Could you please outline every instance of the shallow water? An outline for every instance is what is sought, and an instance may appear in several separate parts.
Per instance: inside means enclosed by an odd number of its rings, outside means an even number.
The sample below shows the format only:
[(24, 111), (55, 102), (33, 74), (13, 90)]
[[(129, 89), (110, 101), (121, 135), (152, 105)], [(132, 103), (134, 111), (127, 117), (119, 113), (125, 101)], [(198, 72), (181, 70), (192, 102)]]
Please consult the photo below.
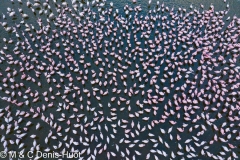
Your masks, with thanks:
[[(160, 132), (160, 127), (167, 132), (171, 125), (170, 123), (157, 124), (151, 130), (147, 128), (151, 121), (156, 119), (159, 120), (165, 111), (164, 107), (168, 104), (168, 100), (173, 101), (173, 94), (181, 95), (183, 91), (175, 91), (165, 95), (165, 101), (156, 105), (158, 107), (157, 116), (153, 116), (152, 112), (148, 113), (144, 112), (144, 114), (134, 118), (130, 119), (128, 113), (134, 113), (143, 109), (136, 106), (136, 100), (147, 99), (147, 93), (143, 96), (139, 95), (135, 95), (130, 98), (131, 111), (128, 111), (128, 105), (121, 104), (119, 107), (116, 101), (112, 103), (109, 108), (108, 105), (112, 96), (128, 98), (128, 95), (123, 93), (119, 94), (112, 93), (106, 96), (103, 96), (100, 102), (92, 96), (89, 98), (83, 93), (83, 102), (73, 98), (69, 94), (68, 99), (75, 103), (75, 107), (79, 108), (81, 104), (85, 107), (77, 114), (84, 114), (88, 123), (92, 122), (95, 114), (86, 110), (88, 99), (91, 103), (91, 108), (95, 107), (95, 111), (99, 111), (103, 110), (105, 119), (111, 116), (109, 111), (112, 106), (117, 108), (117, 120), (112, 122), (105, 121), (101, 123), (93, 123), (95, 127), (101, 126), (101, 131), (94, 131), (86, 127), (87, 134), (77, 129), (78, 134), (73, 134), (70, 129), (69, 133), (63, 131), (69, 127), (66, 123), (60, 122), (56, 120), (61, 117), (61, 113), (64, 113), (68, 118), (75, 113), (72, 109), (56, 112), (57, 105), (65, 100), (58, 96), (55, 100), (49, 100), (54, 102), (54, 106), (46, 110), (43, 114), (48, 118), (50, 113), (54, 113), (55, 119), (52, 121), (62, 127), (62, 131), (63, 136), (57, 135), (56, 130), (52, 128), (49, 124), (41, 122), (41, 114), (36, 118), (23, 118), (23, 122), (19, 124), (20, 131), (24, 132), (24, 126), (30, 120), (33, 124), (28, 127), (27, 136), (20, 141), (24, 143), (25, 151), (29, 151), (33, 143), (33, 139), (29, 138), (29, 135), (36, 134), (38, 138), (36, 138), (38, 144), (40, 144), (41, 150), (51, 146), (52, 151), (59, 152), (63, 149), (53, 149), (51, 145), (57, 145), (61, 142), (64, 143), (63, 138), (68, 135), (70, 137), (79, 142), (79, 137), (86, 137), (90, 139), (93, 134), (98, 137), (98, 142), (94, 141), (90, 143), (91, 155), (97, 144), (101, 143), (106, 145), (106, 135), (112, 140), (107, 146), (107, 151), (114, 152), (117, 156), (110, 159), (126, 159), (116, 152), (116, 148), (115, 144), (119, 144), (119, 150), (126, 153), (125, 149), (129, 148), (130, 152), (129, 158), (133, 160), (132, 156), (135, 155), (134, 150), (141, 152), (143, 156), (136, 156), (136, 159), (144, 159), (151, 149), (164, 151), (168, 154), (168, 158), (156, 153), (151, 154), (151, 159), (154, 159), (152, 155), (157, 155), (161, 159), (169, 159), (171, 152), (175, 153), (179, 150), (177, 144), (180, 143), (184, 148), (185, 141), (202, 130), (200, 127), (190, 132), (187, 130), (197, 125), (182, 119), (177, 119), (175, 115), (168, 118), (168, 121), (171, 120), (177, 121), (177, 124), (173, 126), (173, 130), (171, 133), (175, 140), (170, 140), (168, 133), (164, 134)], [(164, 1), (165, 6), (177, 8), (180, 7), (189, 9), (190, 3), (195, 7), (200, 8), (200, 2), (207, 8), (213, 3), (215, 10), (225, 10), (226, 4), (222, 2), (205, 0), (206, 1), (180, 1)], [(117, 133), (114, 138), (111, 138), (112, 130), (111, 125), (117, 124), (120, 119), (130, 120), (126, 127), (130, 129), (132, 120), (136, 126), (139, 122), (141, 126), (146, 126), (146, 130), (138, 135), (131, 129), (135, 136), (127, 138), (124, 136), (125, 130), (118, 126), (116, 127)], [(0, 104), (2, 108), (10, 106), (11, 115), (15, 119), (11, 122), (14, 126), (14, 121), (18, 121), (20, 116), (14, 116), (17, 110), (29, 111), (30, 107), (37, 108), (47, 104), (42, 97), (35, 103), (31, 103), (27, 106), (18, 107), (0, 99)], [(58, 90), (53, 82), (48, 83), (43, 73), (37, 80), (41, 81), (42, 85), (40, 88), (34, 82), (22, 81), (26, 86), (31, 88), (33, 92), (38, 91), (40, 94), (53, 86), (53, 93), (49, 95), (55, 95)], [(91, 58), (90, 52), (87, 54), (88, 46), (86, 50), (81, 47), (79, 55), (76, 48), (72, 47), (74, 54), (72, 55), (76, 61), (80, 61), (80, 55), (85, 55), (85, 63), (91, 63), (91, 69), (99, 73), (99, 68), (104, 66), (100, 63), (98, 67), (93, 63), (97, 58)], [(154, 0), (149, 8), (147, 4), (148, 1), (140, 2), (139, 0), (136, 5), (129, 1), (120, 1), (114, 1), (114, 9), (119, 7), (119, 15), (123, 14), (123, 8), (125, 4), (132, 6), (141, 4), (143, 10), (141, 14), (144, 15), (148, 14), (148, 10), (152, 8), (156, 3)], [(150, 139), (149, 133), (154, 134), (154, 137), (158, 142), (151, 142), (151, 139), (144, 148), (133, 147), (132, 149), (128, 147), (130, 145), (118, 142), (124, 137), (130, 141)], [(198, 137), (200, 142), (204, 141), (208, 142), (213, 139), (214, 134), (220, 135), (219, 131), (214, 131), (212, 127), (207, 125), (204, 119), (202, 119), (196, 122), (199, 125), (205, 125), (208, 129), (203, 135)], [(115, 52), (123, 51), (122, 58), (133, 63), (129, 66), (125, 72), (136, 69), (135, 64), (141, 65), (139, 58), (133, 59), (133, 57), (125, 56), (124, 52), (130, 53), (131, 49), (126, 51), (126, 44), (120, 49), (117, 48)], [(219, 127), (226, 121), (235, 125), (230, 130), (236, 129), (239, 130), (238, 121), (233, 123), (226, 120), (228, 113), (223, 113), (224, 103), (219, 108), (218, 112), (222, 114), (223, 118), (218, 119), (214, 124)], [(215, 118), (217, 113), (210, 110), (217, 103), (211, 103), (208, 110), (204, 111), (204, 104), (200, 102), (199, 107), (202, 109), (196, 110), (195, 116), (191, 115), (192, 120), (197, 115), (201, 115), (201, 113), (209, 114), (211, 118)], [(229, 2), (230, 7), (229, 16), (235, 15), (240, 18), (240, 1), (233, 0)], [(145, 83), (145, 92), (149, 89), (155, 89), (148, 83), (140, 82), (137, 78), (133, 79), (128, 74), (127, 81), (127, 89), (131, 88), (136, 82), (137, 86)], [(88, 77), (84, 86), (74, 78), (74, 85), (79, 86), (82, 94), (82, 88), (92, 90), (92, 86), (90, 82), (92, 79), (91, 74), (82, 73)], [(6, 0), (1, 1), (0, 11), (6, 13), (7, 6), (16, 9), (22, 6), (18, 2), (12, 3)], [(199, 63), (184, 66), (188, 71), (190, 66), (195, 74), (191, 74), (189, 76), (190, 81), (193, 81), (196, 73), (200, 78), (203, 74), (197, 70)], [(31, 17), (25, 21), (29, 24), (33, 24), (37, 30), (36, 16), (26, 7), (23, 11)], [(224, 149), (221, 148), (222, 142), (217, 141), (207, 151), (213, 154), (217, 154)], [(103, 55), (103, 50), (98, 49), (100, 56), (103, 60), (107, 57), (110, 63), (114, 60), (125, 66), (125, 62), (118, 61), (113, 57), (108, 55), (106, 56)], [(238, 147), (233, 149), (240, 157), (239, 141), (235, 140), (237, 134), (232, 134), (231, 143)], [(177, 142), (175, 136), (180, 133), (175, 128), (182, 127), (183, 123), (188, 124), (181, 136), (181, 140)], [(196, 153), (196, 157), (191, 159), (212, 159), (200, 154), (202, 147), (194, 147)], [(50, 139), (47, 146), (44, 142), (45, 137), (49, 134), (49, 130), (53, 130), (53, 135), (57, 136), (57, 140)], [(175, 70), (170, 70), (174, 72), (172, 77), (166, 78), (166, 83), (159, 83), (159, 87), (170, 87), (170, 78), (175, 77), (177, 73)], [(1, 25), (0, 33), (1, 37), (14, 38), (14, 36), (4, 30)], [(7, 136), (4, 130), (0, 130), (1, 135), (5, 135), (8, 139), (16, 139), (13, 135), (17, 132), (12, 130)], [(112, 77), (104, 78), (108, 71), (114, 72), (114, 69), (105, 67), (103, 78), (98, 78), (104, 82)], [(118, 85), (118, 89), (125, 89), (119, 73), (116, 77)], [(68, 85), (69, 81), (66, 78), (64, 83), (60, 83), (59, 76), (55, 74), (51, 76), (56, 79), (64, 89), (64, 85)], [(71, 127), (75, 122), (85, 126), (84, 118), (80, 118), (80, 123), (74, 117), (71, 121)], [(175, 85), (174, 89), (182, 85), (186, 82), (183, 72), (182, 78)], [(79, 76), (68, 68), (60, 70), (63, 73), (71, 73), (73, 77)], [(115, 88), (112, 84), (105, 87), (103, 86), (99, 87), (105, 92), (106, 90), (110, 91)], [(159, 136), (170, 145), (170, 150), (163, 144), (159, 143), (158, 137)], [(9, 65), (5, 62), (0, 64), (2, 74)], [(106, 150), (102, 154), (97, 155), (96, 159), (107, 159), (106, 154)], [(207, 87), (207, 80), (200, 86), (198, 78), (196, 81), (198, 85), (199, 89)], [(9, 24), (19, 23), (22, 19), (17, 18), (14, 20), (8, 20)], [(82, 145), (78, 145), (73, 148), (81, 151), (84, 148), (89, 148)], [(16, 145), (9, 145), (9, 150), (19, 150)], [(39, 59), (50, 65), (51, 63), (41, 55)], [(36, 131), (34, 126), (38, 123), (42, 124), (40, 130)], [(161, 66), (160, 71), (164, 74), (164, 68), (169, 64), (165, 63)], [(11, 69), (20, 70), (17, 65), (10, 65)], [(140, 68), (140, 78), (147, 72)], [(17, 75), (15, 82), (21, 82), (21, 75)], [(230, 64), (228, 64), (214, 68), (214, 69), (219, 70)], [(150, 119), (147, 121), (143, 121), (142, 118), (149, 115)], [(29, 70), (28, 75), (35, 77), (35, 73)], [(184, 92), (190, 97), (189, 90), (189, 86)], [(150, 68), (151, 73), (148, 78), (153, 76), (154, 69)], [(188, 159), (186, 155), (174, 158), (179, 159), (183, 158)], [(3, 48), (4, 44), (1, 38), (0, 43), (0, 48)], [(47, 24), (46, 20), (44, 20), (45, 14), (39, 17), (43, 18), (43, 23)], [(60, 46), (60, 51), (63, 56), (64, 47)], [(4, 90), (0, 92), (0, 96), (6, 96)], [(84, 64), (79, 64), (81, 70), (82, 68), (84, 73)], [(1, 117), (0, 122), (5, 124), (4, 117)], [(182, 50), (181, 45), (177, 47), (177, 52)], [(162, 58), (167, 59), (171, 57), (165, 54)], [(103, 39), (110, 41), (112, 37), (110, 36)], [(228, 75), (222, 77), (223, 80), (228, 80)], [(232, 152), (227, 152), (225, 157), (229, 157)], [(9, 45), (9, 50), (13, 49), (15, 45)], [(109, 129), (108, 133), (104, 128), (106, 124)], [(152, 107), (149, 105), (144, 105), (144, 109)], [(99, 136), (100, 132), (104, 137), (103, 141)], [(54, 39), (54, 42), (60, 42), (61, 39)], [(53, 56), (53, 59), (58, 62), (57, 56)], [(178, 113), (185, 114), (182, 108)], [(231, 56), (231, 54), (225, 57), (227, 61)], [(156, 61), (155, 64), (160, 66), (160, 61)], [(25, 91), (27, 88), (22, 87), (20, 90)], [(100, 108), (98, 103), (101, 103), (104, 107)], [(0, 151), (4, 150), (2, 145), (0, 145)], [(125, 107), (124, 112), (118, 109)], [(236, 110), (233, 115), (239, 116)], [(163, 78), (163, 74), (159, 74), (159, 78)], [(211, 90), (206, 93), (215, 94)], [(88, 157), (85, 152), (84, 157), (86, 160)], [(143, 57), (145, 60), (147, 56), (146, 52)], [(199, 60), (201, 58), (199, 54), (196, 58)], [(9, 111), (3, 111), (6, 116)], [(112, 48), (109, 48), (108, 52), (112, 52)], [(168, 107), (167, 111), (170, 112), (171, 107)], [(193, 140), (189, 144), (194, 146)], [(18, 97), (20, 102), (24, 99)], [(52, 44), (51, 49), (56, 49)], [(111, 65), (117, 67), (117, 63)], [(120, 34), (120, 31), (118, 31), (117, 38)], [(36, 65), (33, 61), (29, 63)], [(234, 89), (233, 91), (239, 91), (239, 89)], [(240, 62), (238, 55), (237, 62)], [(133, 49), (135, 47), (132, 40)], [(240, 97), (236, 97), (238, 102)], [(154, 148), (154, 144), (159, 144)], [(126, 33), (131, 31), (124, 30)], [(33, 46), (34, 42), (29, 43)], [(61, 62), (66, 65), (65, 61)], [(75, 65), (71, 64), (72, 68)], [(220, 55), (214, 55), (217, 57)], [(228, 90), (230, 90), (230, 84)]]

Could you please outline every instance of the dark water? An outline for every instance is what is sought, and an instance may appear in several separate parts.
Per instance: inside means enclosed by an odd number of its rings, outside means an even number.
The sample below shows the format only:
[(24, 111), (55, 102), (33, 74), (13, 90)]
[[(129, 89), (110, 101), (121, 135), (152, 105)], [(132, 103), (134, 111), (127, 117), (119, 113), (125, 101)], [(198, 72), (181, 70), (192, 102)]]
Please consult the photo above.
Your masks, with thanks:
[[(92, 154), (99, 143), (103, 144), (101, 148), (107, 143), (107, 151), (116, 153), (116, 157), (111, 156), (111, 159), (124, 159), (118, 151), (117, 153), (115, 143), (119, 145), (119, 150), (126, 154), (126, 147), (130, 150), (129, 160), (135, 155), (135, 150), (139, 151), (142, 155), (135, 158), (138, 159), (144, 159), (151, 149), (156, 150), (165, 151), (168, 156), (165, 157), (156, 153), (152, 153), (150, 159), (154, 159), (153, 154), (162, 159), (170, 159), (171, 152), (177, 153), (178, 149), (178, 144), (182, 144), (184, 156), (178, 156), (174, 159), (213, 159), (199, 154), (205, 145), (200, 147), (194, 147), (195, 151), (196, 157), (190, 158), (186, 157), (185, 141), (193, 136), (199, 137), (199, 142), (206, 141), (208, 144), (215, 134), (220, 135), (219, 131), (215, 131), (212, 126), (207, 125), (205, 120), (201, 119), (195, 124), (191, 122), (182, 120), (183, 118), (177, 119), (176, 115), (168, 117), (168, 121), (172, 120), (178, 122), (173, 127), (171, 134), (174, 138), (171, 141), (168, 133), (161, 133), (160, 128), (167, 132), (171, 125), (170, 123), (160, 123), (149, 129), (152, 120), (160, 120), (164, 112), (170, 112), (171, 106), (166, 110), (163, 108), (168, 104), (168, 100), (174, 101), (173, 96), (175, 94), (181, 96), (183, 91), (173, 91), (178, 87), (182, 86), (186, 81), (183, 74), (181, 79), (176, 83), (170, 93), (165, 95), (165, 100), (161, 103), (155, 105), (159, 108), (155, 117), (152, 112), (144, 114), (134, 118), (130, 119), (128, 115), (143, 110), (136, 106), (136, 101), (139, 100), (147, 99), (147, 94), (141, 95), (135, 95), (131, 97), (131, 101), (129, 105), (122, 104), (119, 106), (116, 101), (111, 103), (111, 107), (107, 106), (112, 96), (128, 98), (128, 95), (124, 93), (118, 94), (110, 92), (116, 86), (110, 85), (100, 87), (104, 92), (108, 90), (110, 94), (101, 97), (101, 102), (97, 101), (95, 97), (88, 98), (86, 94), (82, 94), (83, 101), (79, 102), (79, 97), (74, 98), (69, 95), (67, 97), (70, 101), (75, 103), (74, 107), (78, 109), (77, 115), (84, 114), (84, 118), (69, 118), (75, 113), (72, 108), (58, 112), (56, 110), (59, 103), (68, 103), (60, 97), (55, 96), (56, 100), (51, 100), (50, 96), (55, 95), (59, 90), (62, 94), (64, 91), (55, 87), (58, 82), (63, 88), (71, 83), (66, 77), (63, 84), (60, 80), (60, 76), (56, 75), (51, 76), (56, 79), (57, 83), (52, 82), (48, 83), (45, 74), (41, 73), (40, 77), (36, 77), (34, 71), (30, 70), (25, 72), (42, 83), (41, 87), (30, 81), (22, 81), (20, 73), (16, 76), (15, 81), (24, 83), (25, 87), (20, 87), (20, 91), (25, 92), (28, 86), (32, 92), (41, 94), (46, 91), (51, 87), (53, 88), (52, 94), (48, 92), (49, 101), (54, 103), (53, 108), (47, 108), (45, 112), (40, 113), (37, 118), (32, 118), (33, 112), (29, 117), (15, 116), (17, 110), (29, 112), (31, 106), (37, 113), (37, 107), (48, 106), (42, 95), (36, 103), (32, 103), (18, 107), (0, 99), (0, 106), (4, 109), (8, 106), (10, 107), (9, 111), (1, 111), (5, 114), (0, 118), (0, 123), (8, 126), (3, 118), (10, 114), (14, 119), (8, 124), (12, 124), (11, 132), (7, 134), (5, 130), (0, 130), (1, 135), (6, 137), (7, 140), (16, 140), (16, 134), (25, 133), (24, 129), (28, 129), (27, 134), (19, 143), (24, 143), (24, 147), (19, 150), (17, 145), (8, 144), (8, 150), (13, 150), (20, 151), (25, 147), (25, 152), (30, 151), (34, 140), (28, 136), (33, 134), (37, 135), (36, 141), (39, 145), (42, 152), (46, 147), (50, 147), (51, 151), (61, 152), (63, 147), (54, 150), (53, 145), (59, 145), (59, 142), (64, 144), (69, 142), (72, 139), (79, 142), (81, 136), (86, 142), (86, 138), (91, 139), (92, 134), (99, 138), (97, 143), (94, 139), (87, 148), (81, 144), (74, 146), (74, 150), (90, 149)], [(91, 64), (91, 69), (96, 71), (98, 75), (100, 71), (99, 68), (105, 68), (103, 76), (98, 78), (103, 82), (111, 79), (110, 75), (106, 78), (107, 72), (114, 72), (113, 67), (108, 69), (102, 64), (94, 65), (94, 61), (97, 57), (91, 58), (89, 51), (81, 46), (78, 54), (76, 48), (72, 47), (74, 60), (79, 61), (81, 55), (85, 55), (83, 64), (79, 64), (79, 68), (83, 70), (83, 74), (88, 78), (85, 85), (74, 79), (73, 84), (81, 88), (81, 94), (84, 89), (92, 90), (93, 85), (89, 82), (92, 80), (91, 71), (87, 74), (85, 73), (84, 64), (89, 63)], [(217, 103), (212, 103), (206, 111), (204, 111), (205, 104), (200, 102), (199, 107), (202, 109), (196, 110), (195, 114), (191, 116), (192, 120), (197, 115), (201, 116), (202, 113), (209, 114), (211, 118), (216, 118), (219, 111), (224, 116), (213, 123), (220, 128), (223, 122), (227, 122), (227, 126), (233, 125), (230, 130), (238, 130), (228, 142), (238, 147), (232, 151), (240, 155), (239, 140), (235, 140), (239, 133), (239, 121), (231, 122), (227, 121), (228, 114), (222, 111), (225, 104), (221, 104), (218, 112), (212, 112), (210, 108), (216, 106)], [(202, 3), (207, 9), (212, 2), (216, 11), (226, 9), (226, 3), (218, 1), (204, 1), (164, 1), (165, 6), (177, 8), (180, 7), (189, 9), (190, 3), (195, 7), (199, 8)], [(122, 54), (123, 61), (118, 61), (112, 56), (103, 56), (103, 50), (98, 49), (100, 56), (106, 64), (106, 57), (112, 66), (117, 68), (117, 63), (113, 64), (113, 60), (125, 66), (128, 61), (135, 65), (129, 65), (125, 73), (136, 69), (135, 64), (141, 64), (138, 57), (134, 60), (134, 55), (131, 57)], [(125, 4), (132, 6), (140, 4), (143, 10), (141, 15), (146, 15), (151, 8), (157, 3), (154, 0), (149, 8), (147, 4), (148, 1), (138, 2), (134, 4), (130, 1), (114, 1), (114, 8), (119, 8), (119, 14), (123, 14), (123, 8)], [(140, 81), (136, 78), (132, 79), (129, 74), (126, 80), (128, 87), (124, 87), (120, 74), (116, 76), (118, 85), (118, 89), (130, 89), (136, 82), (137, 86), (145, 84), (145, 92), (149, 89), (155, 89), (148, 82), (144, 83)], [(129, 138), (125, 136), (125, 129), (118, 126), (119, 120), (123, 119), (128, 120), (127, 128), (131, 128), (132, 120), (136, 126), (139, 122), (142, 128), (144, 125), (147, 129), (137, 135), (134, 129), (130, 131), (135, 135), (134, 139), (130, 134)], [(91, 123), (95, 117), (94, 112), (103, 111), (105, 119), (102, 123), (94, 123), (91, 127), (87, 127), (83, 131), (79, 128), (74, 128), (73, 124), (80, 124), (84, 126), (87, 123)], [(149, 141), (143, 148), (135, 147), (129, 149), (129, 144), (119, 143), (122, 138), (129, 140), (131, 145), (134, 140), (139, 140), (156, 139), (156, 142)], [(227, 2), (230, 6), (229, 16), (235, 15), (240, 18), (240, 2), (235, 0)], [(10, 1), (2, 0), (0, 7), (1, 12), (6, 13), (8, 6), (16, 10), (22, 6), (16, 1), (13, 5)], [(228, 144), (218, 141), (211, 145), (207, 151), (216, 155), (223, 150), (221, 146)], [(24, 21), (38, 29), (36, 21), (37, 16), (32, 13), (30, 9), (26, 7), (23, 12), (28, 14), (30, 18)], [(4, 47), (3, 37), (10, 38), (16, 40), (14, 35), (5, 31), (1, 26), (0, 33), (1, 37), (0, 44), (0, 48)], [(198, 64), (196, 63), (191, 66), (189, 65), (184, 66), (188, 71), (190, 66), (196, 74), (189, 74), (189, 81), (195, 81), (193, 76), (197, 75), (201, 76), (201, 72), (197, 70)], [(13, 70), (19, 71), (20, 67), (16, 65), (10, 65), (2, 61), (0, 71), (6, 76), (5, 70), (8, 66)], [(69, 126), (64, 122), (60, 122), (56, 119), (60, 118), (63, 112), (71, 121), (71, 128), (69, 132), (64, 132)], [(106, 121), (107, 117), (111, 117), (110, 112), (110, 107), (117, 108), (117, 120), (112, 122)], [(177, 76), (176, 70), (171, 70), (173, 73), (172, 77), (166, 78), (166, 83), (159, 83), (160, 88), (171, 86), (170, 79)], [(50, 113), (54, 114), (53, 125), (43, 122), (41, 119), (42, 114), (50, 119)], [(182, 124), (188, 124), (183, 133), (181, 133), (181, 140), (177, 141), (175, 137), (180, 133), (176, 130), (184, 125)], [(71, 69), (67, 67), (60, 72), (67, 74), (71, 72), (73, 78), (80, 75), (77, 73), (72, 73)], [(15, 19), (7, 18), (9, 25), (18, 23), (23, 19), (17, 18)], [(44, 141), (51, 130), (56, 139), (49, 138), (48, 146)], [(52, 126), (55, 124), (62, 127), (62, 135), (58, 135), (57, 131)], [(107, 159), (105, 150), (95, 158), (102, 160)], [(207, 130), (202, 136), (195, 136), (202, 130), (201, 125), (206, 126)], [(19, 124), (19, 129), (14, 130), (14, 122), (19, 121), (20, 117), (24, 119)], [(204, 80), (204, 84), (200, 85), (198, 78), (196, 81), (200, 89), (206, 87), (208, 82)], [(160, 137), (169, 144), (170, 150), (157, 139)], [(47, 61), (40, 53), (39, 59), (48, 65), (52, 63)], [(87, 101), (91, 102), (90, 108), (95, 108), (95, 111), (87, 111)], [(132, 50), (126, 50), (127, 45), (125, 43), (122, 48), (115, 51), (121, 50), (128, 53)], [(8, 52), (10, 55), (15, 45), (8, 45)], [(164, 69), (168, 64), (164, 63), (160, 68), (160, 72), (164, 74)], [(42, 15), (43, 24), (47, 24), (46, 15)], [(61, 38), (67, 39), (63, 35), (58, 39), (54, 39), (54, 42), (61, 42)], [(89, 128), (101, 126), (101, 132), (98, 130), (92, 130)], [(56, 13), (54, 5), (51, 1), (51, 12)], [(147, 72), (140, 68), (140, 78)], [(37, 132), (35, 128), (37, 123), (41, 123), (41, 127)], [(57, 56), (52, 56), (56, 64), (60, 61)], [(117, 125), (116, 129), (117, 134), (113, 133), (112, 125)], [(64, 57), (64, 47), (60, 46), (60, 52)], [(1, 97), (6, 96), (5, 89), (0, 92)], [(147, 122), (141, 119), (146, 116), (151, 117)], [(200, 126), (189, 133), (189, 129), (198, 125)], [(233, 91), (239, 91), (239, 89), (232, 89), (230, 84), (228, 90)], [(222, 80), (226, 81), (230, 77), (226, 76), (222, 76)], [(153, 76), (154, 69), (150, 68), (151, 73), (148, 78)], [(189, 96), (189, 85), (184, 92)], [(183, 116), (185, 111), (182, 109), (178, 113)], [(25, 126), (28, 121), (34, 123), (27, 127)], [(99, 137), (100, 133), (104, 135), (104, 141)], [(162, 58), (167, 59), (171, 57), (165, 54)], [(151, 105), (144, 105), (144, 109), (146, 108), (150, 109)], [(227, 157), (231, 156), (231, 152), (225, 152)], [(156, 66), (160, 66), (160, 61), (155, 61)], [(30, 64), (35, 65), (39, 65), (34, 62), (29, 60)], [(234, 115), (239, 117), (238, 111), (234, 111)], [(110, 145), (106, 141), (106, 137), (110, 138)], [(90, 156), (85, 153), (83, 158), (86, 159)], [(18, 101), (24, 101), (24, 99), (18, 96)], [(224, 58), (227, 60), (232, 57), (229, 55)], [(149, 133), (154, 134), (153, 138), (149, 137)], [(68, 62), (62, 61), (62, 62), (66, 67)], [(81, 105), (85, 106), (83, 110), (79, 109)], [(111, 36), (104, 39), (111, 41)], [(177, 51), (181, 51), (181, 46), (178, 46)], [(104, 107), (100, 109), (99, 104), (100, 102)], [(127, 111), (130, 104), (132, 111)], [(103, 128), (108, 125), (108, 132)], [(0, 145), (0, 151), (4, 150), (2, 145)], [(124, 32), (133, 34), (132, 32), (124, 30)], [(163, 74), (160, 74), (158, 78), (163, 78)], [(206, 93), (215, 94), (211, 90)], [(73, 134), (72, 130), (76, 130), (77, 134)], [(38, 51), (37, 48), (33, 47), (33, 51)], [(189, 144), (195, 146), (192, 140)], [(30, 42), (31, 46), (35, 45), (34, 42)], [(68, 136), (66, 143), (63, 139)], [(225, 66), (218, 66), (219, 70)], [(116, 138), (110, 137), (112, 133)], [(113, 52), (110, 47), (108, 52)], [(147, 54), (142, 57), (147, 59)], [(71, 62), (71, 67), (76, 68)], [(9, 86), (9, 91), (14, 91)], [(50, 49), (56, 49), (53, 45)], [(119, 108), (125, 108), (122, 112)], [(53, 35), (50, 31), (48, 36)], [(29, 55), (31, 59), (35, 56)], [(23, 35), (20, 40), (24, 40)], [(28, 99), (33, 99), (30, 95)], [(117, 36), (121, 35), (119, 31)], [(138, 39), (141, 36), (137, 34)], [(201, 59), (198, 55), (197, 59)], [(27, 39), (30, 36), (26, 35)], [(221, 138), (226, 138), (226, 135)], [(85, 37), (90, 39), (92, 37)], [(239, 56), (237, 60), (239, 63)], [(214, 66), (207, 66), (211, 68)], [(70, 151), (72, 147), (67, 150)], [(23, 53), (27, 52), (22, 50)], [(136, 145), (140, 144), (139, 141)]]

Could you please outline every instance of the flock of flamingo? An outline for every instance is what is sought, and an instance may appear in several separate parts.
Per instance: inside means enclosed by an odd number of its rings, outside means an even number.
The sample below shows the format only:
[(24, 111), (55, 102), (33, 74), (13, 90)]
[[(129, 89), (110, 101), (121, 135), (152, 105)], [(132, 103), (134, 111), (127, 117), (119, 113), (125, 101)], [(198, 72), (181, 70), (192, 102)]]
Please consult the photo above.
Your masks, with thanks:
[[(35, 0), (11, 0), (11, 5), (6, 6), (6, 12), (1, 12), (0, 23), (0, 30), (4, 37), (1, 36), (0, 45), (0, 149), (7, 152), (14, 150), (23, 153), (40, 151), (50, 153), (80, 152), (81, 159), (94, 160), (109, 159), (113, 160), (118, 159), (134, 160), (139, 159), (215, 159), (224, 160), (239, 159), (240, 150), (240, 60), (239, 56), (240, 50), (240, 19), (236, 16), (228, 17), (229, 6), (226, 2), (226, 9), (221, 11), (214, 11), (214, 5), (194, 7), (191, 5), (189, 9), (179, 8), (171, 8), (157, 1), (156, 5), (149, 1), (149, 10), (144, 13), (139, 2), (135, 0), (121, 8), (115, 7), (113, 3), (100, 0), (87, 1)], [(42, 159), (37, 156), (33, 159)]]

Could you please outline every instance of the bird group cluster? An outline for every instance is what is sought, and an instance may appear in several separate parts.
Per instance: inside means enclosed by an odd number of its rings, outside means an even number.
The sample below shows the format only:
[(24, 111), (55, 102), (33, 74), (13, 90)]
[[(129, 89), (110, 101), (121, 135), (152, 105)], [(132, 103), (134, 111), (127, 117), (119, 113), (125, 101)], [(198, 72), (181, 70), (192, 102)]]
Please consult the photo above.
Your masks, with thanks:
[(84, 2), (75, 0), (69, 2), (57, 0), (12, 1), (12, 6), (6, 7), (7, 11), (0, 19), (0, 29), (7, 37), (1, 37), (0, 60), (0, 149), (6, 151), (16, 151), (24, 153), (28, 151), (59, 152), (80, 152), (83, 159), (124, 159), (128, 160), (141, 159), (220, 159), (224, 160), (239, 159), (240, 137), (240, 80), (240, 60), (239, 56), (240, 50), (239, 36), (240, 32), (240, 18), (234, 16), (226, 19), (229, 8), (222, 11), (215, 11), (213, 4), (206, 10), (202, 4), (199, 9), (170, 8), (159, 2), (144, 14), (141, 7), (136, 2), (132, 5), (125, 5), (123, 9), (117, 9), (113, 4), (98, 0)]

